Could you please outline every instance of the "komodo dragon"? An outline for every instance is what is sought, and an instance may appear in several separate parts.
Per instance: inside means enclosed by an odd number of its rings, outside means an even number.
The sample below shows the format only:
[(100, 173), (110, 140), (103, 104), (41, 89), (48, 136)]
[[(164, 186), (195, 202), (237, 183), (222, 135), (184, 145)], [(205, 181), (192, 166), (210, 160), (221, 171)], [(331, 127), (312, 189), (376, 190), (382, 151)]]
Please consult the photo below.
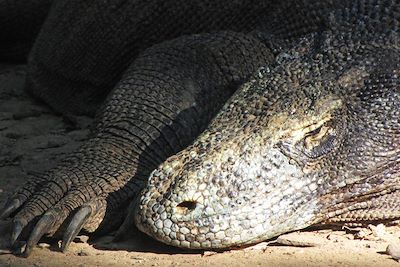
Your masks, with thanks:
[(0, 51), (3, 59), (23, 60), (29, 50), (26, 89), (65, 116), (71, 118), (78, 114), (97, 114), (92, 136), (81, 149), (69, 157), (57, 168), (28, 182), (11, 197), (1, 212), (1, 218), (12, 218), (13, 228), (10, 241), (27, 240), (24, 254), (28, 256), (43, 234), (62, 239), (63, 251), (80, 230), (101, 233), (120, 227), (119, 234), (136, 226), (158, 240), (175, 246), (196, 249), (225, 249), (259, 242), (286, 232), (321, 223), (368, 223), (393, 221), (400, 218), (400, 87), (399, 43), (400, 2), (392, 0), (261, 1), (239, 0), (147, 0), (114, 0), (92, 1), (70, 0), (0, 0), (2, 42)]

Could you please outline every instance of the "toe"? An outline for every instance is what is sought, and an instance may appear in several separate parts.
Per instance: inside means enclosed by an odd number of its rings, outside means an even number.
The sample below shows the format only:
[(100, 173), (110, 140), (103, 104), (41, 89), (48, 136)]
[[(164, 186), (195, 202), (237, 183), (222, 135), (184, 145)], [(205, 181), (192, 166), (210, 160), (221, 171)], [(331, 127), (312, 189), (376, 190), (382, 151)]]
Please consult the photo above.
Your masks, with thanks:
[(137, 200), (136, 198), (133, 202), (132, 200), (128, 208), (128, 213), (124, 220), (122, 224), (119, 228), (113, 240), (114, 242), (118, 242), (124, 240), (124, 239), (129, 231), (130, 232), (132, 230), (132, 226), (134, 226), (134, 221), (135, 211), (134, 213), (135, 208), (137, 205)]
[(26, 225), (26, 223), (20, 220), (14, 220), (13, 224), (13, 228), (11, 233), (10, 242), (12, 246), (16, 241), (20, 235), (23, 229)]
[(4, 207), (0, 211), (0, 220), (2, 220), (8, 218), (11, 214), (15, 212), (26, 202), (28, 198), (42, 186), (44, 181), (45, 181), (45, 178), (41, 177), (31, 177), (31, 178), (23, 187), (19, 188), (17, 192), (7, 201)]
[(63, 236), (63, 238), (61, 248), (61, 249), (64, 253), (68, 248), (73, 239), (77, 236), (80, 231), (91, 215), (92, 213), (92, 208), (89, 206), (85, 206), (81, 208), (80, 208), (78, 212), (74, 215), (65, 232)]
[(6, 219), (7, 218), (22, 205), (23, 202), (18, 198), (13, 198), (8, 201), (7, 202), (4, 207), (0, 213), (0, 220)]
[(46, 212), (35, 226), (28, 239), (25, 250), (23, 254), (23, 256), (28, 257), (30, 254), (33, 248), (39, 241), (42, 237), (44, 235), (50, 231), (56, 220), (56, 217), (50, 212)]

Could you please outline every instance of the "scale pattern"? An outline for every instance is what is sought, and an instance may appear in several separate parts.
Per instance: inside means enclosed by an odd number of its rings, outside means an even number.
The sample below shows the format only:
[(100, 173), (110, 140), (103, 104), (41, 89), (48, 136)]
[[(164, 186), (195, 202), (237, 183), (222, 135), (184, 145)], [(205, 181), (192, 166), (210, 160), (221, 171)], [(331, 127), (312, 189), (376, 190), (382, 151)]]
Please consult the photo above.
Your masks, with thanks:
[[(191, 249), (225, 249), (256, 243), (287, 232), (318, 224), (389, 222), (400, 219), (400, 125), (399, 32), (400, 4), (391, 0), (251, 1), (247, 0), (211, 1), (108, 0), (90, 2), (74, 0), (13, 2), (0, 0), (0, 19), (5, 21), (0, 32), (13, 32), (10, 43), (0, 47), (0, 57), (21, 60), (34, 40), (28, 59), (27, 90), (71, 120), (78, 114), (97, 115), (93, 133), (88, 142), (55, 169), (28, 182), (13, 195), (0, 213), (1, 218), (12, 218), (11, 242), (27, 240), (24, 255), (28, 256), (43, 235), (52, 235), (63, 240), (61, 249), (65, 250), (80, 230), (100, 233), (119, 227), (119, 237), (136, 224), (139, 229), (167, 244)], [(28, 20), (32, 29), (21, 29), (17, 16)]]

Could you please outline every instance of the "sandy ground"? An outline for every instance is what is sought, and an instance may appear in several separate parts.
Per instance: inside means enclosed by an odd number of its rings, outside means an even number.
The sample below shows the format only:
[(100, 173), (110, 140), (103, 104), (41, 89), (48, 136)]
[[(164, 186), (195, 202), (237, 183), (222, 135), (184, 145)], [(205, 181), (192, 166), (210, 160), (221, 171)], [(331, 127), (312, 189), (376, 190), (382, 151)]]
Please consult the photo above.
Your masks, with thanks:
[[(399, 244), (400, 228), (379, 226), (366, 229), (328, 230), (319, 230), (293, 233), (279, 238), (277, 242), (239, 250), (220, 253), (183, 251), (165, 246), (133, 230), (131, 236), (126, 241), (119, 243), (110, 242), (112, 235), (95, 240), (88, 240), (84, 235), (77, 239), (66, 253), (58, 252), (58, 242), (40, 243), (28, 259), (8, 254), (0, 256), (0, 266), (163, 266), (312, 266), (400, 266), (398, 262), (384, 252), (389, 243)], [(0, 65), (0, 207), (15, 188), (23, 184), (30, 174), (43, 172), (55, 166), (59, 160), (82, 144), (87, 137), (90, 118), (79, 118), (78, 127), (74, 127), (52, 112), (45, 105), (35, 101), (23, 92), (23, 79), (25, 72), (24, 66), (8, 66)]]

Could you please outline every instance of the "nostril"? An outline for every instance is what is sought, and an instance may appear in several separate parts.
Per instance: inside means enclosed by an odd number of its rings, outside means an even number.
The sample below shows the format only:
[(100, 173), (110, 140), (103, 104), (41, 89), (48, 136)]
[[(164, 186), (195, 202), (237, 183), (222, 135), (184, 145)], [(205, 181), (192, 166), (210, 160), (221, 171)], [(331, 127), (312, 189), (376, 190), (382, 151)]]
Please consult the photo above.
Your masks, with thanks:
[(180, 203), (176, 206), (176, 212), (182, 215), (185, 215), (196, 209), (197, 203), (194, 201), (184, 201)]

